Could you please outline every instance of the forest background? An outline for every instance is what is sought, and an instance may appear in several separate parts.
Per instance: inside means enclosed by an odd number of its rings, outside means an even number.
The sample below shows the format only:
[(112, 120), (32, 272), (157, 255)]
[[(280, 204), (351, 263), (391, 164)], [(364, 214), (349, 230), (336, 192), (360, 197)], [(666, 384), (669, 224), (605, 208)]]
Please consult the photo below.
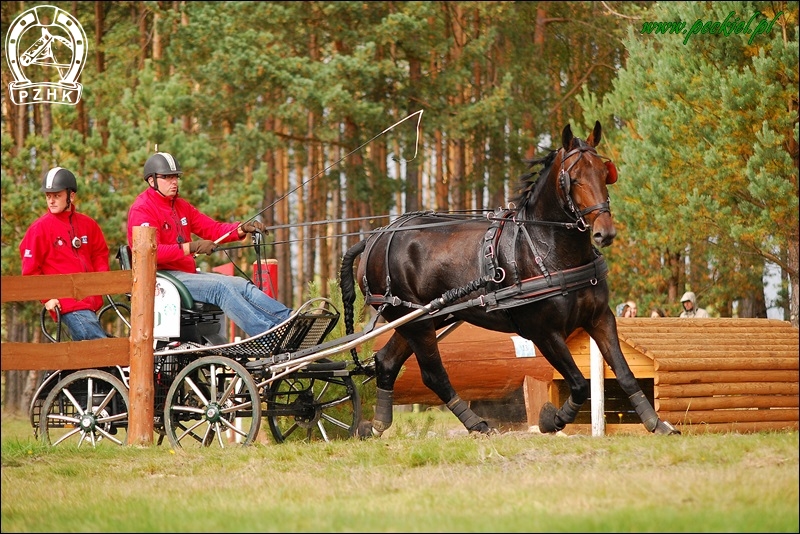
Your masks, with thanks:
[[(116, 270), (115, 249), (126, 242), (127, 209), (144, 186), (141, 167), (156, 149), (174, 154), (183, 168), (181, 194), (217, 220), (244, 220), (257, 214), (271, 228), (266, 255), (278, 259), (279, 299), (294, 307), (304, 300), (312, 281), (326, 294), (328, 281), (337, 278), (340, 258), (348, 247), (401, 213), (421, 210), (486, 212), (506, 206), (529, 159), (557, 146), (566, 124), (584, 139), (598, 119), (604, 127), (599, 152), (615, 160), (621, 179), (609, 189), (618, 238), (603, 252), (608, 262), (612, 304), (634, 298), (642, 314), (654, 306), (678, 316), (682, 292), (691, 289), (713, 317), (767, 317), (768, 306), (798, 325), (798, 2), (2, 2), (2, 275), (20, 274), (19, 244), (29, 224), (47, 209), (39, 189), (42, 172), (56, 164), (71, 169), (79, 179), (78, 209), (100, 221), (111, 251), (110, 266)], [(77, 105), (13, 104), (8, 89), (13, 77), (7, 63), (5, 37), (16, 16), (42, 4), (58, 6), (79, 20), (87, 35), (88, 57), (79, 79), (84, 89)], [(3, 340), (39, 341), (38, 303), (15, 303), (2, 306)], [(233, 249), (230, 258), (248, 273), (255, 258), (252, 249)], [(711, 32), (681, 35), (663, 23), (684, 22), (688, 31), (698, 20)], [(201, 267), (209, 270), (232, 260), (219, 252), (204, 259)], [(407, 120), (381, 135), (388, 127), (422, 109), (421, 121)], [(763, 22), (761, 35), (746, 34), (745, 22), (755, 28)], [(764, 293), (768, 277), (778, 280), (777, 290)], [(34, 66), (45, 77), (57, 67)]]

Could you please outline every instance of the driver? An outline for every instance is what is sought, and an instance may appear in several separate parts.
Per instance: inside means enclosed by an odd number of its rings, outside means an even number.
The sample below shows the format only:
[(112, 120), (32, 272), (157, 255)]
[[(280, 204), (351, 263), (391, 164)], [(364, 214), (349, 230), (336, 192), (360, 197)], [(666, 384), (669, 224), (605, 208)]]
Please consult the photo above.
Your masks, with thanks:
[[(177, 159), (167, 152), (158, 152), (149, 157), (144, 166), (143, 177), (148, 187), (137, 196), (129, 211), (127, 224), (128, 242), (132, 246), (133, 227), (138, 226), (156, 227), (157, 255), (157, 269), (167, 271), (181, 281), (195, 300), (216, 305), (250, 337), (269, 330), (289, 317), (292, 310), (263, 292), (245, 278), (197, 271), (195, 259), (196, 254), (211, 254), (217, 247), (217, 242), (225, 243), (244, 239), (248, 233), (264, 232), (264, 225), (256, 219), (243, 224), (218, 222), (201, 212), (179, 195), (179, 179), (183, 173)], [(192, 240), (192, 234), (201, 238)]]

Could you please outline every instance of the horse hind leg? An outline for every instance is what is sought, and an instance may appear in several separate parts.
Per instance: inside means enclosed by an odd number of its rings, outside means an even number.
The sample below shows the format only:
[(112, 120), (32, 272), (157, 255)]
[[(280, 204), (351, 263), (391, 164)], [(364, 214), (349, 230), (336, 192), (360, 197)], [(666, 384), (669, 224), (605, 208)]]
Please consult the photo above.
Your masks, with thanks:
[(451, 384), (446, 370), (443, 365), (438, 347), (435, 330), (432, 328), (421, 335), (409, 339), (409, 344), (416, 355), (423, 383), (427, 387), (439, 397), (470, 433), (490, 434), (497, 431), (489, 426), (488, 422), (479, 417), (456, 392)]

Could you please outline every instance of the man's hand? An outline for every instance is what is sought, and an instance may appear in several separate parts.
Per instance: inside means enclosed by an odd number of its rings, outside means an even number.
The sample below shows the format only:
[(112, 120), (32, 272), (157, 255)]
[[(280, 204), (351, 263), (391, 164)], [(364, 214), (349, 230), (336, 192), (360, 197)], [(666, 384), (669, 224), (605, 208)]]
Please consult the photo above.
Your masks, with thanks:
[(197, 240), (189, 243), (189, 250), (190, 254), (210, 254), (216, 250), (217, 244), (212, 241), (208, 240)]
[(47, 310), (52, 312), (55, 308), (59, 308), (59, 312), (61, 307), (60, 303), (58, 299), (50, 299), (45, 303), (45, 307)]
[(257, 220), (252, 220), (241, 225), (241, 230), (245, 233), (253, 233), (258, 232), (264, 234), (269, 234), (265, 229), (265, 225), (261, 222)]

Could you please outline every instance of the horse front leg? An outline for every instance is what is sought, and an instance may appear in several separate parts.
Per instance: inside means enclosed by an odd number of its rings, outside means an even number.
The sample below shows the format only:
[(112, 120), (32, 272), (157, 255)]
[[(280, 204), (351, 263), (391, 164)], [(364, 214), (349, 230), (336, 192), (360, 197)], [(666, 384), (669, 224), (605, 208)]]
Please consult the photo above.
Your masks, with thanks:
[(627, 361), (621, 351), (615, 319), (609, 310), (603, 321), (594, 328), (587, 331), (594, 340), (607, 363), (613, 371), (620, 386), (626, 394), (640, 419), (647, 430), (652, 433), (670, 435), (678, 435), (682, 433), (668, 422), (660, 419), (653, 407), (643, 392), (637, 379), (633, 374)]
[(416, 356), (420, 371), (423, 384), (436, 394), (442, 401), (461, 422), (470, 433), (489, 434), (495, 432), (487, 422), (474, 413), (467, 402), (460, 398), (450, 383), (449, 377), (443, 365), (438, 347), (435, 329), (431, 327), (420, 334), (416, 332), (414, 336), (408, 338), (409, 345)]
[(356, 431), (356, 435), (363, 439), (370, 437), (378, 437), (393, 424), (393, 390), (398, 375), (403, 364), (413, 352), (404, 338), (395, 332), (386, 344), (375, 354), (375, 371), (377, 395), (374, 416), (371, 421), (365, 420), (360, 422)]
[(549, 363), (564, 377), (570, 389), (570, 395), (561, 407), (557, 409), (552, 403), (547, 402), (542, 406), (539, 416), (539, 430), (544, 433), (554, 433), (564, 429), (567, 424), (574, 422), (581, 407), (589, 397), (590, 385), (577, 366), (564, 340), (554, 334), (552, 338), (538, 339), (536, 343)]

